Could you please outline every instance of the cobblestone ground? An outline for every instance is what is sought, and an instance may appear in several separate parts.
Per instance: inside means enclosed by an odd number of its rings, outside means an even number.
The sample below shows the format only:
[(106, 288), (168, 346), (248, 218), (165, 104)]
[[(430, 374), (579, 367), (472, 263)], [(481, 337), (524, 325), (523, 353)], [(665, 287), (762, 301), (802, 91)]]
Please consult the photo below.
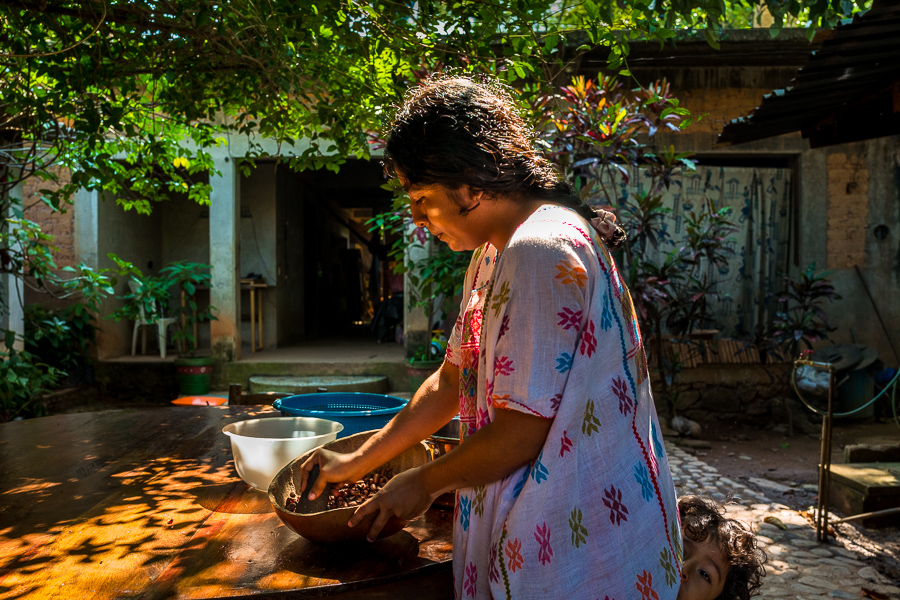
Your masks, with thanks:
[[(763, 494), (736, 481), (720, 476), (715, 468), (667, 441), (666, 446), (677, 495), (693, 494), (712, 498), (723, 504), (728, 498), (734, 499), (725, 506), (727, 516), (744, 522), (756, 533), (760, 548), (767, 553), (766, 574), (760, 593), (763, 598), (775, 600), (832, 600), (836, 598), (886, 598), (900, 600), (900, 587), (867, 564), (861, 556), (832, 540), (825, 544), (816, 542), (814, 526), (796, 511), (783, 504), (772, 501)], [(765, 521), (765, 517), (775, 517), (786, 529)]]

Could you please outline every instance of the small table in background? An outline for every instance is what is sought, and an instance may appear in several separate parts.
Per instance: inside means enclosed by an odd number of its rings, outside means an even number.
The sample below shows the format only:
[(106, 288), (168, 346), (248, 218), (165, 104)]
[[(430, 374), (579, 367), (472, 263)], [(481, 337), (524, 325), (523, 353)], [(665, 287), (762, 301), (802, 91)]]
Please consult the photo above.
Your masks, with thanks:
[[(249, 291), (250, 301), (250, 312), (249, 316), (251, 335), (251, 351), (254, 352), (263, 348), (263, 327), (262, 292), (270, 286), (263, 280), (249, 279), (242, 278), (240, 281), (240, 291)], [(195, 342), (195, 349), (198, 338), (197, 323), (193, 323), (193, 335)], [(181, 304), (183, 310), (186, 305), (186, 294), (183, 290), (181, 293)], [(209, 291), (209, 288), (205, 286), (197, 286), (196, 291)], [(182, 327), (185, 327), (186, 319), (182, 316)]]
[(266, 281), (251, 279), (240, 279), (241, 290), (248, 290), (250, 298), (250, 320), (251, 342), (251, 351), (254, 352), (263, 348), (263, 322), (262, 299), (262, 291), (268, 288)]

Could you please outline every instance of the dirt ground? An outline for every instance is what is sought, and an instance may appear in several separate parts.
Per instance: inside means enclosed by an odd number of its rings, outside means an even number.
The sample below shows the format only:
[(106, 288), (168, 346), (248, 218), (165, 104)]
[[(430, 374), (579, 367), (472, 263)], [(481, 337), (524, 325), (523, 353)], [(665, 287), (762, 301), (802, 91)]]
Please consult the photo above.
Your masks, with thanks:
[[(797, 491), (782, 494), (758, 488), (773, 500), (797, 510), (806, 510), (816, 505), (816, 486), (818, 479), (818, 467), (821, 450), (820, 434), (794, 432), (789, 436), (786, 426), (779, 424), (760, 427), (749, 426), (745, 423), (716, 420), (702, 423), (703, 428), (699, 438), (709, 442), (709, 448), (684, 448), (718, 470), (721, 475), (745, 483), (748, 478), (760, 478), (791, 486)], [(867, 529), (851, 522), (836, 525), (839, 543), (872, 559), (872, 566), (900, 585), (900, 528)], [(836, 421), (832, 433), (832, 463), (843, 463), (843, 447), (848, 444), (897, 442), (900, 437), (900, 428), (891, 420)]]

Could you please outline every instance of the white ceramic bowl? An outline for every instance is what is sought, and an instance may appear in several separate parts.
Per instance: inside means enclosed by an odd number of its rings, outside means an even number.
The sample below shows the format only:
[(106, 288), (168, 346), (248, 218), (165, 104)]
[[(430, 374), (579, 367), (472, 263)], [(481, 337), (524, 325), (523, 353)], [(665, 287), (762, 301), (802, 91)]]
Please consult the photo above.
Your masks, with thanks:
[(312, 449), (334, 440), (344, 427), (341, 423), (324, 419), (305, 417), (274, 417), (240, 421), (225, 426), (222, 431), (230, 437), (235, 464), (239, 476), (249, 485), (259, 490), (267, 491), (270, 483), (282, 468), (294, 459)]

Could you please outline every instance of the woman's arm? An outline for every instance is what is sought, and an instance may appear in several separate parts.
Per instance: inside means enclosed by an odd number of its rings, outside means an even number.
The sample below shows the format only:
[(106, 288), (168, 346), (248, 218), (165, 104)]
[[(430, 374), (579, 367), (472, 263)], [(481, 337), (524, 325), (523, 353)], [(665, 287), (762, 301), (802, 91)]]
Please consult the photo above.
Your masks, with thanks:
[(392, 515), (409, 522), (424, 513), (435, 499), (443, 493), (460, 488), (487, 484), (502, 479), (536, 458), (544, 444), (553, 420), (513, 410), (498, 409), (493, 421), (470, 436), (458, 447), (451, 452), (421, 467), (398, 474), (374, 497), (359, 507), (347, 525), (354, 526), (370, 513), (379, 512), (366, 538), (374, 540)]
[(411, 401), (383, 428), (371, 437), (355, 452), (342, 454), (320, 449), (311, 456), (301, 467), (300, 489), (305, 490), (310, 470), (319, 465), (320, 472), (309, 494), (310, 501), (319, 496), (330, 482), (354, 481), (398, 455), (441, 428), (459, 412), (459, 369), (448, 362), (444, 362), (438, 371), (428, 378), (415, 394)]

